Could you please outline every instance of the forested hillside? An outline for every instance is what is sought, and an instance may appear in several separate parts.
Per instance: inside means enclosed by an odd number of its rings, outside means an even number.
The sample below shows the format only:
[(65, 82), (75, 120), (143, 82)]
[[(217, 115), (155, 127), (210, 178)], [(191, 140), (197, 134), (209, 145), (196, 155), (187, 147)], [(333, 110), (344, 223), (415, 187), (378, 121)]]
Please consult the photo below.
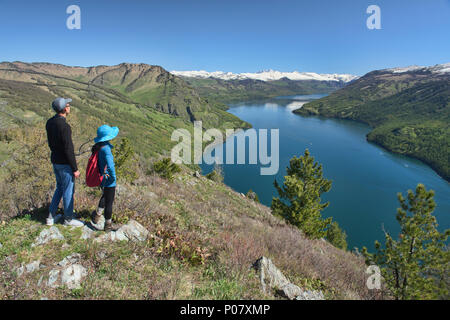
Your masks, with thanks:
[(369, 141), (377, 143), (391, 151), (417, 158), (432, 166), (441, 176), (449, 181), (450, 177), (449, 157), (450, 153), (450, 72), (442, 72), (446, 65), (400, 72), (389, 69), (370, 72), (347, 86), (321, 99), (309, 103), (294, 112), (303, 115), (317, 115), (355, 120), (364, 122), (370, 125), (374, 129), (366, 136)]

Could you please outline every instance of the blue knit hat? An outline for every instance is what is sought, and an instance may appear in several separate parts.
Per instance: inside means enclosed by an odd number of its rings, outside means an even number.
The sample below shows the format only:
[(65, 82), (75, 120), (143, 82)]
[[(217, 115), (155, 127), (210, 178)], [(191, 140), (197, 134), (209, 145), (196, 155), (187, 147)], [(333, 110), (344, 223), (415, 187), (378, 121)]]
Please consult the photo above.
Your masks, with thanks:
[(94, 140), (95, 143), (107, 141), (114, 139), (118, 134), (119, 132), (119, 128), (117, 127), (111, 127), (107, 125), (103, 125), (99, 127), (97, 131), (97, 136)]

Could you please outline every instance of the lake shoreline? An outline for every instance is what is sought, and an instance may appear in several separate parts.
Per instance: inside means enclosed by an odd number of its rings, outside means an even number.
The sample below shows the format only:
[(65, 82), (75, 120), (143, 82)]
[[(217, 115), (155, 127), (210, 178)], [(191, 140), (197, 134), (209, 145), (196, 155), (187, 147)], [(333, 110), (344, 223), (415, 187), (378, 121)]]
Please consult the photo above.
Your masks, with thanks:
[[(373, 144), (378, 146), (391, 153), (408, 157), (412, 159), (419, 160), (424, 164), (428, 166), (441, 178), (445, 181), (450, 184), (450, 176), (447, 176), (432, 164), (425, 160), (412, 154), (402, 153), (397, 152), (393, 150), (387, 145), (385, 145), (375, 140), (369, 140), (368, 136), (371, 131), (366, 134), (366, 141)], [(368, 123), (362, 120), (358, 119), (351, 119), (334, 116), (326, 116), (321, 114), (315, 115), (310, 115), (300, 114), (293, 111), (298, 110), (302, 108), (299, 108), (291, 111), (297, 116), (308, 118), (314, 118), (321, 117), (327, 119), (331, 119), (346, 120), (350, 121), (364, 124), (370, 127), (371, 130), (376, 129)]]

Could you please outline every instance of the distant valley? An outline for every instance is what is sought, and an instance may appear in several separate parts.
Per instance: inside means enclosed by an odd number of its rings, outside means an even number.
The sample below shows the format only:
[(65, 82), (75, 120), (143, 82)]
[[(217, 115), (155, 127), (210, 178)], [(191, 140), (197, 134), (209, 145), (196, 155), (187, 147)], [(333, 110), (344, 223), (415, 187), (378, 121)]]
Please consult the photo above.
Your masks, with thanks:
[(357, 76), (346, 74), (320, 74), (309, 72), (283, 72), (271, 70), (254, 73), (243, 73), (237, 74), (229, 72), (183, 71), (171, 71), (171, 73), (181, 77), (204, 97), (226, 103), (263, 99), (286, 95), (303, 94), (328, 93), (332, 92), (343, 87), (348, 83), (357, 78)]

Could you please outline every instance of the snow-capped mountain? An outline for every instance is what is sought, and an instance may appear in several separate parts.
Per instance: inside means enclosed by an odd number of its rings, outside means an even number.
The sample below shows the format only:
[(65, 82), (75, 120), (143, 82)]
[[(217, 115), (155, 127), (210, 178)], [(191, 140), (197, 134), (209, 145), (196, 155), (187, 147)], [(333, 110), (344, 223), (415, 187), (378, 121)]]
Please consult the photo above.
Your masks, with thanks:
[(402, 73), (414, 71), (430, 71), (433, 73), (449, 73), (450, 71), (450, 63), (447, 63), (443, 64), (439, 64), (432, 66), (427, 67), (423, 66), (419, 66), (415, 65), (406, 67), (400, 67), (387, 69), (385, 70), (394, 73)]
[(300, 72), (296, 71), (290, 72), (282, 72), (274, 70), (267, 70), (254, 73), (235, 73), (219, 71), (211, 72), (202, 70), (200, 71), (169, 71), (173, 74), (179, 76), (195, 78), (208, 78), (210, 77), (225, 80), (239, 80), (250, 79), (266, 81), (277, 80), (284, 78), (287, 78), (291, 80), (307, 80), (330, 81), (336, 81), (349, 82), (359, 77), (349, 74), (321, 74), (310, 72)]

